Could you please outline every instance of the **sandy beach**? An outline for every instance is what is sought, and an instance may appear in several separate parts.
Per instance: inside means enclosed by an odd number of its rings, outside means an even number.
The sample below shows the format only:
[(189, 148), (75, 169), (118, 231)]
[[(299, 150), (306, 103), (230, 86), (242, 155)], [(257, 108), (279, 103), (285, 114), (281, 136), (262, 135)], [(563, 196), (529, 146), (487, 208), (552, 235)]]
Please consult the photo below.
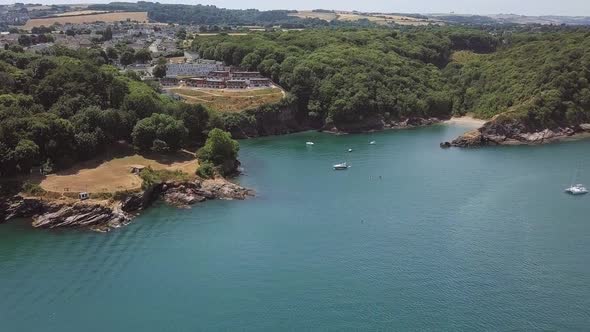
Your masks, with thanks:
[(444, 123), (451, 124), (458, 124), (467, 125), (475, 127), (480, 127), (488, 121), (474, 118), (470, 116), (463, 116), (461, 117), (454, 117), (450, 119), (445, 121)]

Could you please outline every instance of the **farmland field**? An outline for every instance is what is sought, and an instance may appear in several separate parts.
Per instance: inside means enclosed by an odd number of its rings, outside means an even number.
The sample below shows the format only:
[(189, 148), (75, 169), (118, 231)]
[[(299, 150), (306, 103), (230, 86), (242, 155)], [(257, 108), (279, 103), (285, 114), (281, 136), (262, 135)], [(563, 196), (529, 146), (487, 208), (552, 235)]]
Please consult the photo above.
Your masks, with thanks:
[(215, 110), (225, 112), (236, 112), (257, 107), (266, 104), (274, 103), (280, 101), (283, 97), (283, 91), (278, 88), (248, 89), (242, 90), (218, 89), (200, 89), (181, 87), (179, 88), (171, 88), (169, 91), (178, 95), (184, 99), (189, 103), (201, 103)]
[(23, 28), (30, 31), (33, 27), (46, 26), (50, 26), (56, 23), (64, 24), (69, 23), (78, 24), (87, 23), (91, 23), (99, 21), (106, 22), (111, 22), (124, 21), (128, 19), (132, 21), (147, 22), (148, 18), (147, 12), (114, 12), (110, 13), (106, 13), (85, 15), (55, 17), (32, 19), (28, 20)]
[(329, 21), (333, 20), (337, 18), (336, 14), (333, 12), (323, 12), (303, 11), (298, 11), (297, 13), (291, 14), (290, 15), (290, 16), (294, 16), (302, 18), (318, 18), (324, 20)]
[(403, 25), (426, 25), (430, 23), (441, 23), (438, 21), (411, 17), (402, 15), (382, 14), (376, 13), (364, 14), (353, 12), (343, 12), (345, 11), (330, 12), (297, 11), (299, 12), (289, 15), (304, 18), (316, 18), (328, 21), (336, 20), (345, 21), (356, 21), (362, 19), (366, 19), (378, 24), (386, 24), (393, 23)]
[(61, 13), (54, 15), (57, 16), (63, 17), (70, 16), (76, 16), (85, 15), (96, 14), (107, 13), (106, 11), (86, 10), (80, 10), (78, 11), (74, 11)]

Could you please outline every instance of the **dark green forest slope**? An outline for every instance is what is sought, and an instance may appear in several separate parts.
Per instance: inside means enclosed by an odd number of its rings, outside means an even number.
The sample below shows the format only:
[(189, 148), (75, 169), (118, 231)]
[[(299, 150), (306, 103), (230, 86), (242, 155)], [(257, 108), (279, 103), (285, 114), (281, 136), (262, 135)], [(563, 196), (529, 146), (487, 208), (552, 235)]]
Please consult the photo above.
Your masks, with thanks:
[(325, 29), (296, 32), (284, 32), (251, 34), (244, 36), (227, 36), (199, 37), (194, 40), (193, 48), (206, 58), (213, 58), (260, 72), (270, 77), (292, 93), (297, 99), (299, 109), (313, 118), (340, 123), (350, 123), (377, 114), (393, 119), (401, 119), (411, 117), (448, 117), (452, 110), (452, 98), (441, 69), (445, 66), (454, 50), (468, 49), (480, 52), (494, 51), (499, 40), (484, 32), (473, 30), (432, 28), (434, 29), (417, 29), (405, 32), (388, 29)]
[(458, 54), (455, 61), (451, 63), (445, 68), (444, 73), (454, 97), (454, 111), (460, 114), (471, 111), (480, 118), (490, 118), (503, 112), (505, 116), (518, 119), (531, 129), (554, 128), (558, 126), (573, 126), (590, 121), (590, 30), (539, 33), (527, 33), (515, 34), (504, 40), (506, 44), (495, 53), (482, 55), (472, 54)]
[(48, 55), (42, 55), (6, 50), (0, 51), (0, 175), (5, 176), (20, 173), (27, 173), (33, 165), (44, 165), (54, 169), (71, 166), (74, 162), (91, 158), (118, 140), (128, 140), (141, 150), (155, 150), (162, 151), (175, 150), (188, 143), (204, 141), (203, 132), (209, 123), (210, 111), (199, 105), (190, 105), (175, 101), (158, 93), (151, 87), (131, 76), (121, 75), (116, 68), (106, 64), (108, 57), (100, 50), (83, 50), (76, 52), (61, 48), (53, 48)]
[(552, 27), (541, 31), (535, 28), (521, 31), (483, 30), (452, 27), (424, 27), (399, 30), (383, 29), (325, 29), (230, 36), (198, 37), (192, 45), (204, 57), (213, 58), (261, 72), (282, 85), (296, 97), (300, 111), (326, 122), (344, 123), (357, 122), (371, 116), (381, 116), (385, 119), (401, 120), (412, 117), (445, 117), (470, 113), (482, 118), (490, 118), (502, 112), (526, 122), (529, 128), (550, 128), (562, 125), (576, 125), (590, 120), (589, 88), (590, 72), (590, 30)]

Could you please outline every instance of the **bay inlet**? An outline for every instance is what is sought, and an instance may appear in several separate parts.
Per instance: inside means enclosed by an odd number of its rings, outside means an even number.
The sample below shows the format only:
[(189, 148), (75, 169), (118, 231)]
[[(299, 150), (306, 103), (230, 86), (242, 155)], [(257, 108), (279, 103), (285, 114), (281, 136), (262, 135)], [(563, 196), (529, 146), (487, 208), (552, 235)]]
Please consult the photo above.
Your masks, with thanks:
[[(0, 225), (0, 315), (5, 331), (58, 331), (327, 330), (585, 330), (590, 323), (590, 267), (587, 256), (590, 245), (590, 197), (572, 197), (564, 193), (575, 167), (580, 164), (579, 182), (590, 184), (590, 140), (536, 146), (492, 147), (476, 149), (439, 149), (439, 142), (451, 140), (470, 128), (460, 123), (405, 130), (341, 136), (311, 132), (241, 141), (240, 159), (245, 172), (237, 179), (241, 185), (256, 190), (256, 197), (245, 201), (211, 201), (188, 210), (159, 205), (147, 210), (130, 225), (107, 234), (67, 230), (33, 230), (23, 220)], [(336, 173), (332, 165), (346, 161), (352, 168)]]

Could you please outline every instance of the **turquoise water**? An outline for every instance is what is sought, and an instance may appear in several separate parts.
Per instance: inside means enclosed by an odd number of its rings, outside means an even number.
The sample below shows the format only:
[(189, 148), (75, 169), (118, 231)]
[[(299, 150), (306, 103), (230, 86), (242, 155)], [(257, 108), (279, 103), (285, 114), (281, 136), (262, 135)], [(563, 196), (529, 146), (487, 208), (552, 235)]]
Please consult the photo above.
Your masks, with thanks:
[[(314, 132), (244, 141), (240, 155), (246, 173), (238, 181), (258, 191), (257, 197), (247, 201), (215, 201), (185, 211), (163, 206), (150, 209), (129, 226), (108, 234), (66, 230), (33, 230), (23, 221), (0, 225), (0, 331), (174, 331), (225, 330), (587, 330), (590, 325), (590, 197), (572, 197), (563, 193), (577, 165), (582, 165), (579, 181), (590, 185), (590, 140), (536, 147), (508, 147), (467, 150), (438, 148), (438, 142), (452, 138), (466, 129), (458, 126), (438, 126), (429, 128), (360, 135), (334, 136)], [(338, 173), (330, 165), (347, 160), (353, 168)], [(309, 139), (317, 144), (311, 148), (304, 145)]]

